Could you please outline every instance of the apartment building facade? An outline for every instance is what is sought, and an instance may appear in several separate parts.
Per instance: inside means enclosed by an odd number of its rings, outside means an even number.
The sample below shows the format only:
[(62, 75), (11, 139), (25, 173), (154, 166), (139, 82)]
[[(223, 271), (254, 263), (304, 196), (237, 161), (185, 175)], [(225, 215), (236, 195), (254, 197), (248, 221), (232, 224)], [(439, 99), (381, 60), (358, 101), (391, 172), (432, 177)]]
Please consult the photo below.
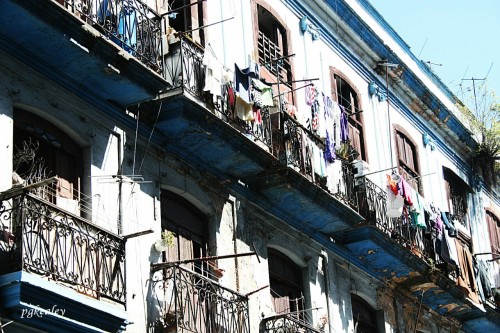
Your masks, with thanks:
[(6, 332), (266, 332), (494, 332), (500, 327), (500, 198), (497, 190), (486, 184), (469, 163), (479, 141), (458, 106), (462, 104), (412, 52), (367, 0), (288, 1), (276, 0), (4, 0), (0, 28), (0, 115), (2, 168), (0, 174), (1, 223), (0, 254), (0, 329)]

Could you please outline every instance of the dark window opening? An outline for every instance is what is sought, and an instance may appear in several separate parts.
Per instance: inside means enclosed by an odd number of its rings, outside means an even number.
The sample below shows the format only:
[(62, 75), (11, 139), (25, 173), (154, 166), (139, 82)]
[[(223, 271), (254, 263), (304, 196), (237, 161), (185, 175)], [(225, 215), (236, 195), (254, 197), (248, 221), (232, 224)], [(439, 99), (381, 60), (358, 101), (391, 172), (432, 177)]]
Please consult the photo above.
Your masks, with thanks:
[(443, 175), (445, 183), (446, 191), (447, 195), (448, 211), (452, 216), (455, 220), (458, 220), (461, 224), (467, 228), (467, 195), (469, 187), (465, 182), (452, 171), (444, 167), (443, 170)]
[(304, 301), (302, 283), (302, 275), (300, 267), (299, 267), (283, 254), (273, 249), (269, 249), (269, 256), (268, 260), (270, 279), (271, 296), (273, 301), (274, 309), (277, 314), (290, 314), (297, 319), (302, 319), (304, 307)]
[(44, 198), (54, 203), (63, 198), (73, 200), (78, 200), (80, 195), (80, 182), (82, 175), (82, 155), (81, 148), (65, 133), (49, 122), (27, 111), (14, 109), (14, 146), (13, 163), (14, 171), (28, 183), (34, 183), (55, 176), (59, 177), (55, 192), (50, 191), (44, 194)]
[(355, 328), (355, 332), (360, 333), (378, 333), (376, 311), (372, 309), (368, 303), (367, 303), (357, 295), (351, 295), (352, 307), (352, 311)]
[(418, 192), (421, 193), (420, 175), (419, 171), (418, 156), (416, 146), (412, 140), (405, 134), (401, 131), (397, 130), (396, 133), (396, 146), (399, 169), (400, 174), (408, 183), (414, 189)]
[[(258, 17), (258, 45), (259, 63), (267, 68), (271, 74), (277, 78), (289, 88), (292, 86), (292, 75), (290, 59), (291, 58), (283, 58), (289, 55), (288, 52), (287, 30), (279, 22), (273, 14), (260, 5), (257, 5)], [(277, 61), (275, 60), (282, 58), (284, 59)]]
[[(164, 253), (164, 258), (165, 262), (174, 262), (182, 260), (199, 258), (207, 256), (207, 219), (200, 211), (185, 199), (170, 192), (166, 191), (162, 191), (161, 196), (161, 210), (162, 230), (166, 230), (171, 233), (172, 244), (167, 249)], [(207, 273), (207, 263), (199, 261), (190, 266), (196, 272), (202, 274)]]
[(364, 140), (363, 120), (363, 116), (361, 112), (359, 97), (356, 91), (348, 82), (338, 75), (334, 74), (333, 77), (333, 82), (335, 94), (333, 97), (344, 110), (348, 116), (349, 138), (351, 146), (358, 152), (357, 158), (366, 161), (367, 159)]
[(173, 13), (169, 15), (169, 26), (179, 32), (188, 32), (187, 35), (193, 40), (204, 46), (205, 38), (203, 29), (196, 29), (204, 26), (204, 1), (194, 0), (168, 0), (169, 7), (169, 11), (173, 11)]

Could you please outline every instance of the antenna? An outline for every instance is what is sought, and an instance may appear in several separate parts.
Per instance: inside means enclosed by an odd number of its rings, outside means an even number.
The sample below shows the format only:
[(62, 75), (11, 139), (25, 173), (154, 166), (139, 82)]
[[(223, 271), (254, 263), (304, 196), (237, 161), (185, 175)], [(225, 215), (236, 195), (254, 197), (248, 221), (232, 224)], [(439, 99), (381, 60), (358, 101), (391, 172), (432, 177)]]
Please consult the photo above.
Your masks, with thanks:
[(427, 37), (417, 57), (418, 58), (420, 58), (420, 56), (424, 48), (425, 47), (428, 40), (428, 37)]
[(430, 61), (425, 61), (426, 65), (427, 63), (429, 67), (432, 72), (432, 68), (433, 64), (435, 66), (442, 66), (442, 64), (436, 63), (434, 63)]
[(477, 100), (476, 96), (476, 92), (475, 81), (482, 81), (486, 80), (486, 78), (480, 79), (472, 77), (471, 79), (461, 79), (464, 80), (471, 80), (473, 83), (473, 89), (475, 105), (476, 111), (478, 110)]

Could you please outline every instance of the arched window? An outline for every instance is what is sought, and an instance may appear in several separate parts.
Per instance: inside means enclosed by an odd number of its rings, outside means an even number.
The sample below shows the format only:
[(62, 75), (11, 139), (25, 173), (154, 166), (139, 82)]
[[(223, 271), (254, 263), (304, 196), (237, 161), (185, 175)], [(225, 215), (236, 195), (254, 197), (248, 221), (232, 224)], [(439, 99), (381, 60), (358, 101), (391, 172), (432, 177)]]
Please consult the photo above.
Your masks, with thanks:
[(333, 68), (331, 69), (332, 89), (332, 99), (338, 103), (346, 114), (348, 119), (349, 135), (350, 145), (360, 154), (356, 157), (367, 162), (367, 156), (365, 146), (363, 123), (363, 116), (361, 107), (359, 94), (352, 84), (337, 71)]
[[(271, 12), (271, 7), (264, 4), (256, 4), (256, 25), (259, 30), (255, 32), (257, 39), (256, 43), (259, 59), (259, 64), (268, 69), (269, 73), (275, 77), (271, 82), (276, 82), (278, 77), (280, 81), (284, 86), (291, 87), (292, 75), (291, 60), (288, 56), (290, 47), (288, 33), (287, 29), (276, 13)], [(275, 60), (282, 59), (279, 61)]]
[(377, 315), (375, 310), (373, 310), (369, 304), (357, 295), (351, 294), (352, 309), (353, 319), (355, 328), (354, 332), (359, 333), (379, 333), (377, 322)]
[(421, 192), (420, 183), (420, 170), (419, 163), (417, 146), (407, 133), (401, 128), (397, 125), (395, 134), (396, 140), (396, 149), (398, 161), (399, 172), (402, 176), (416, 191)]
[(300, 311), (304, 309), (304, 305), (302, 277), (301, 269), (292, 261), (282, 253), (273, 249), (268, 249), (268, 260), (271, 296), (273, 301), (274, 309), (277, 314), (286, 313), (291, 313), (300, 318), (301, 313)]
[(13, 164), (14, 170), (28, 183), (33, 183), (56, 175), (59, 179), (55, 193), (50, 193), (50, 197), (45, 198), (55, 203), (65, 199), (76, 201), (79, 197), (80, 187), (80, 182), (82, 175), (82, 151), (78, 144), (60, 129), (46, 120), (32, 113), (19, 109), (14, 109), (14, 145)]
[[(173, 244), (166, 249), (165, 254), (164, 262), (173, 262), (181, 260), (205, 257), (207, 253), (207, 218), (193, 205), (185, 199), (169, 191), (162, 190), (161, 195), (161, 218), (162, 230), (166, 230), (171, 233)], [(193, 266), (194, 270), (200, 273), (206, 271), (206, 266), (200, 262)]]

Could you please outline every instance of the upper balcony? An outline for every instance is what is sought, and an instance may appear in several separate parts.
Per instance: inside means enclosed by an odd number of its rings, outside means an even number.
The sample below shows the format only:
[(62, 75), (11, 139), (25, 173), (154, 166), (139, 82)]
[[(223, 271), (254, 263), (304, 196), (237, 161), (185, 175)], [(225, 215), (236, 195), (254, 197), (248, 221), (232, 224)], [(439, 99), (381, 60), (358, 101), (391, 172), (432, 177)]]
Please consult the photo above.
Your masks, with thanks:
[(32, 185), (22, 188), (14, 188), (0, 194), (0, 217), (2, 229), (2, 237), (0, 241), (0, 307), (11, 319), (43, 330), (62, 332), (80, 332), (117, 331), (126, 325), (125, 300), (125, 246), (124, 239), (105, 230), (85, 219), (59, 207), (52, 203), (44, 188)]
[(86, 101), (102, 108), (108, 103), (121, 108), (146, 99), (154, 98), (166, 85), (163, 75), (163, 65), (161, 61), (162, 41), (160, 17), (140, 0), (29, 0), (23, 1), (7, 0), (2, 3), (0, 15), (0, 50), (45, 76)]
[(158, 131), (160, 145), (168, 151), (172, 151), (199, 169), (209, 171), (230, 187), (277, 215), (307, 228), (310, 232), (333, 233), (363, 219), (356, 213), (356, 201), (354, 197), (354, 182), (351, 163), (338, 161), (339, 169), (337, 178), (327, 187), (327, 179), (316, 172), (310, 152), (313, 146), (323, 149), (324, 142), (278, 107), (263, 107), (253, 113), (252, 119), (243, 120), (235, 105), (235, 93), (230, 83), (222, 84), (220, 97), (204, 90), (205, 82), (204, 49), (185, 36), (180, 36), (176, 42), (170, 44), (164, 61), (167, 80), (170, 84), (162, 93), (159, 100), (141, 104), (141, 109), (149, 109), (156, 117), (151, 117)]

